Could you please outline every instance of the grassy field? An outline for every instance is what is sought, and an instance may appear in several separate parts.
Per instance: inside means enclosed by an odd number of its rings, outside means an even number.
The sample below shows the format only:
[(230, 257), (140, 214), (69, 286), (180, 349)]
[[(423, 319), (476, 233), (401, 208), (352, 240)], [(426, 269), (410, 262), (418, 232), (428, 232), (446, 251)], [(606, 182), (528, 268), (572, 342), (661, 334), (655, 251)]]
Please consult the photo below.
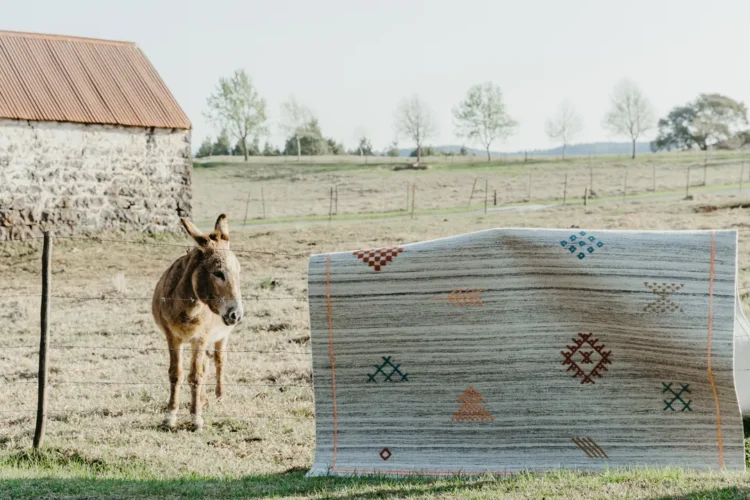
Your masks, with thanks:
[[(568, 227), (620, 229), (687, 229), (732, 228), (740, 230), (740, 288), (750, 288), (750, 210), (732, 207), (750, 200), (733, 188), (697, 192), (691, 202), (653, 195), (642, 199), (605, 196), (585, 208), (579, 204), (533, 211), (476, 212), (458, 206), (423, 210), (413, 219), (395, 210), (388, 214), (356, 215), (359, 205), (332, 222), (298, 219), (276, 224), (242, 226), (245, 198), (234, 199), (248, 187), (285, 185), (298, 187), (287, 197), (288, 206), (302, 205), (296, 194), (323, 192), (334, 178), (340, 185), (363, 186), (377, 178), (404, 187), (408, 176), (437, 190), (423, 195), (438, 205), (444, 190), (461, 178), (460, 195), (467, 200), (473, 178), (492, 173), (501, 183), (526, 177), (513, 166), (436, 168), (402, 177), (384, 167), (324, 166), (298, 167), (223, 165), (194, 170), (195, 216), (205, 229), (221, 210), (230, 214), (232, 244), (242, 264), (243, 291), (247, 316), (230, 339), (225, 402), (217, 403), (210, 389), (204, 433), (189, 433), (187, 407), (182, 407), (180, 430), (169, 434), (158, 429), (168, 393), (166, 344), (150, 317), (150, 297), (158, 277), (184, 250), (187, 240), (129, 238), (147, 244), (123, 243), (123, 235), (94, 240), (56, 240), (53, 255), (53, 300), (51, 330), (51, 380), (46, 450), (31, 453), (35, 408), (40, 279), (40, 246), (37, 242), (0, 244), (0, 320), (4, 326), (0, 368), (0, 498), (379, 498), (412, 496), (418, 498), (580, 498), (750, 498), (750, 474), (700, 474), (681, 471), (614, 471), (604, 474), (563, 473), (539, 476), (388, 480), (381, 478), (304, 480), (303, 473), (311, 465), (315, 439), (306, 290), (306, 259), (313, 253), (401, 244), (495, 227)], [(675, 156), (658, 159), (663, 168), (683, 168), (700, 158)], [(564, 165), (548, 163), (531, 166), (533, 176), (559, 172)], [(594, 167), (602, 179), (616, 178), (616, 167)], [(650, 170), (650, 164), (644, 161), (628, 168)], [(582, 164), (578, 176), (588, 176), (588, 165)], [(744, 293), (743, 302), (748, 311), (750, 294)]]
[[(537, 160), (526, 163), (520, 161), (463, 163), (435, 162), (428, 171), (393, 171), (393, 163), (374, 163), (385, 159), (372, 157), (372, 163), (339, 163), (300, 165), (293, 162), (276, 164), (239, 163), (230, 159), (215, 159), (195, 164), (199, 182), (195, 182), (196, 213), (207, 222), (211, 213), (226, 211), (233, 220), (244, 220), (246, 212), (251, 222), (288, 220), (303, 217), (327, 217), (330, 209), (338, 215), (411, 212), (413, 196), (415, 213), (464, 210), (468, 207), (484, 209), (486, 188), (488, 204), (492, 207), (496, 189), (498, 205), (558, 202), (582, 203), (585, 187), (592, 188), (597, 198), (613, 198), (651, 193), (685, 193), (689, 167), (692, 190), (705, 184), (710, 187), (739, 185), (741, 174), (745, 183), (750, 184), (750, 153), (712, 152), (708, 158), (704, 154), (686, 153), (647, 155), (634, 160), (620, 157), (574, 157), (565, 161)], [(331, 204), (331, 189), (335, 198)]]

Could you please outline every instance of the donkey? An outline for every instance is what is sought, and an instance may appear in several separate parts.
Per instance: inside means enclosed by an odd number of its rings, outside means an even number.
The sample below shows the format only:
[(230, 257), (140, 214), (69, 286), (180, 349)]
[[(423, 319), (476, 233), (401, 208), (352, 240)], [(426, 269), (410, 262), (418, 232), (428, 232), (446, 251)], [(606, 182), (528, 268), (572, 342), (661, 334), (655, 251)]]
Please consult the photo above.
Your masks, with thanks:
[(170, 359), (169, 375), (170, 394), (162, 425), (163, 429), (172, 429), (176, 426), (182, 378), (182, 365), (181, 352), (183, 343), (191, 343), (192, 352), (188, 380), (191, 387), (191, 402), (192, 430), (199, 431), (203, 428), (202, 408), (206, 401), (204, 379), (208, 364), (207, 347), (212, 343), (214, 347), (213, 357), (216, 370), (216, 395), (219, 402), (223, 396), (222, 377), (229, 334), (244, 316), (240, 287), (240, 264), (229, 248), (229, 229), (226, 216), (222, 214), (217, 219), (214, 231), (207, 235), (202, 233), (188, 218), (181, 218), (182, 224), (197, 245), (174, 262), (161, 277), (156, 286), (152, 301), (152, 311), (155, 322), (165, 335), (169, 347)]

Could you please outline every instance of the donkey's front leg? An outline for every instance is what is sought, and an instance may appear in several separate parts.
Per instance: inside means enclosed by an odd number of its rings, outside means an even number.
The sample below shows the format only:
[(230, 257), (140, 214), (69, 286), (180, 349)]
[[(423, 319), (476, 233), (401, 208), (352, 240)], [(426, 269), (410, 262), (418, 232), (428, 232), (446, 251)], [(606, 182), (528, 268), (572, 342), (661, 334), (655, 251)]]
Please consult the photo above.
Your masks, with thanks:
[(221, 401), (224, 394), (223, 391), (223, 368), (226, 357), (226, 351), (228, 344), (228, 336), (223, 339), (215, 343), (214, 358), (216, 373), (216, 387), (215, 392), (218, 401)]
[(203, 427), (202, 413), (204, 388), (205, 379), (206, 357), (206, 346), (207, 344), (205, 336), (192, 341), (192, 354), (189, 381), (191, 388), (191, 405), (192, 427), (193, 431), (201, 431)]
[(180, 397), (179, 393), (182, 380), (181, 342), (181, 341), (168, 335), (168, 341), (170, 360), (169, 374), (170, 388), (170, 394), (166, 412), (163, 419), (162, 428), (167, 429), (173, 429), (176, 424)]

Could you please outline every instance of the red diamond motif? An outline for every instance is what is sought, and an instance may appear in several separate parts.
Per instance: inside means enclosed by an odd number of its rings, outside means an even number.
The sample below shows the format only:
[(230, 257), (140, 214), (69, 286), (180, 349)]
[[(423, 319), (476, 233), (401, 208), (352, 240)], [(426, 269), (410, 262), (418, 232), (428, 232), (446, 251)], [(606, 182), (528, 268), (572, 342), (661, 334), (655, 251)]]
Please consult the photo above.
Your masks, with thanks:
[(392, 455), (392, 454), (388, 448), (386, 447), (379, 453), (380, 457), (385, 461), (387, 461)]
[[(604, 351), (605, 346), (599, 343), (599, 339), (591, 339), (592, 333), (579, 333), (577, 338), (573, 338), (574, 345), (566, 345), (567, 351), (560, 351), (564, 358), (562, 365), (568, 366), (567, 371), (573, 371), (573, 378), (582, 377), (581, 384), (589, 383), (594, 384), (594, 377), (601, 378), (603, 373), (608, 370), (606, 365), (611, 364), (611, 351)], [(589, 371), (584, 370), (580, 365), (596, 363), (593, 369)], [(584, 351), (580, 349), (590, 346), (594, 351)], [(595, 352), (598, 354), (598, 362), (591, 358)], [(580, 353), (580, 360), (575, 356)]]

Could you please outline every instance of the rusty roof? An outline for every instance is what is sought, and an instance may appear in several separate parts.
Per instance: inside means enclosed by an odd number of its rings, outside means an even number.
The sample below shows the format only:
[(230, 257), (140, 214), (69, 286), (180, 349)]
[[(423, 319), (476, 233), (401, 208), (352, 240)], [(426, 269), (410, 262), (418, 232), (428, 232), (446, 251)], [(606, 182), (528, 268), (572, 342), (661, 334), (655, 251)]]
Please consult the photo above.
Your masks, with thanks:
[(143, 52), (133, 43), (64, 36), (0, 31), (0, 118), (40, 121), (54, 121), (148, 127), (190, 129), (191, 123)]

